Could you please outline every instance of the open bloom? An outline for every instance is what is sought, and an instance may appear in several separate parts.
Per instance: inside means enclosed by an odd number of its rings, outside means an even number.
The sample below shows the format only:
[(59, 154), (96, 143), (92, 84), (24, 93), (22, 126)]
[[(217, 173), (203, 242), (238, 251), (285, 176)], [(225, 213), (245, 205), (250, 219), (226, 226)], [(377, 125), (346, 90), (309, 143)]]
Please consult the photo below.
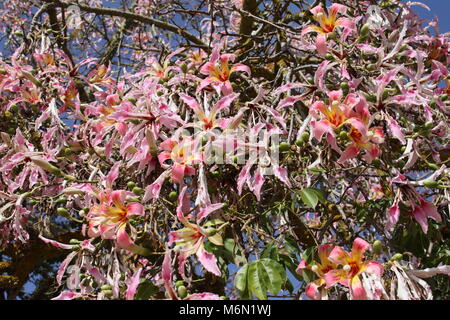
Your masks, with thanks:
[(350, 94), (342, 101), (343, 95), (342, 90), (329, 92), (329, 103), (327, 106), (323, 101), (318, 101), (311, 105), (310, 109), (310, 113), (316, 120), (311, 121), (312, 132), (317, 140), (321, 140), (322, 136), (326, 133), (327, 141), (334, 150), (341, 152), (336, 143), (336, 132), (343, 128), (346, 124), (350, 125), (349, 137), (352, 143), (345, 149), (338, 162), (342, 163), (358, 155), (361, 150), (365, 150), (364, 158), (368, 163), (378, 156), (382, 153), (376, 145), (384, 142), (384, 136), (381, 127), (375, 127), (369, 128), (370, 122), (370, 115), (367, 103), (364, 97), (357, 94)]
[(354, 30), (354, 24), (351, 19), (340, 17), (342, 18), (337, 18), (338, 13), (344, 14), (347, 7), (343, 5), (334, 3), (328, 9), (329, 15), (326, 14), (325, 11), (321, 5), (319, 5), (311, 9), (310, 11), (313, 15), (314, 20), (320, 24), (318, 25), (311, 25), (307, 26), (302, 30), (301, 34), (302, 36), (308, 33), (313, 32), (319, 33), (316, 39), (316, 46), (317, 50), (320, 55), (325, 55), (327, 52), (327, 45), (326, 40), (328, 35), (332, 34), (335, 30), (335, 28), (341, 26), (346, 28), (349, 30)]
[(200, 262), (206, 270), (220, 277), (221, 273), (217, 265), (217, 259), (213, 254), (206, 251), (204, 247), (204, 241), (207, 239), (217, 245), (223, 245), (222, 239), (220, 234), (213, 232), (209, 229), (203, 228), (198, 224), (212, 212), (221, 208), (223, 205), (222, 203), (214, 204), (200, 210), (196, 216), (196, 224), (189, 222), (185, 215), (189, 210), (188, 200), (186, 194), (187, 187), (184, 187), (179, 196), (179, 204), (177, 208), (177, 218), (184, 226), (184, 228), (170, 232), (169, 239), (169, 244), (176, 243), (175, 250), (179, 252), (178, 261), (180, 274), (184, 276), (184, 265), (187, 258), (192, 255), (196, 254)]
[[(164, 151), (158, 155), (158, 159), (163, 168), (167, 169), (171, 167), (172, 178), (176, 183), (184, 184), (183, 179), (185, 175), (191, 175), (195, 174), (195, 169), (192, 167), (203, 160), (203, 156), (199, 149), (199, 142), (191, 138), (185, 138), (178, 142), (170, 138), (160, 144)], [(166, 164), (166, 160), (172, 160), (172, 165)]]
[[(172, 278), (173, 271), (171, 262), (171, 250), (167, 250), (165, 254), (164, 260), (162, 265), (162, 269), (161, 276), (164, 282), (164, 286), (168, 295), (170, 299), (175, 300), (180, 300), (180, 298), (174, 289)], [(181, 300), (220, 300), (220, 297), (216, 294), (208, 292), (201, 293), (197, 293), (189, 295)]]
[(144, 208), (141, 204), (136, 202), (126, 203), (126, 196), (130, 193), (124, 190), (116, 190), (106, 189), (106, 190), (99, 192), (97, 196), (100, 202), (100, 204), (92, 206), (87, 216), (89, 221), (88, 228), (88, 236), (93, 237), (100, 236), (104, 239), (116, 239), (118, 245), (123, 248), (142, 255), (146, 255), (148, 250), (135, 244), (134, 243), (126, 231), (126, 227), (130, 217), (135, 215), (140, 216), (144, 216)]
[(233, 72), (240, 71), (246, 72), (249, 76), (251, 72), (249, 67), (245, 65), (241, 64), (235, 64), (230, 67), (229, 62), (233, 62), (236, 56), (233, 54), (224, 54), (220, 55), (218, 46), (212, 52), (210, 60), (201, 67), (200, 72), (208, 77), (203, 79), (198, 87), (197, 92), (209, 85), (213, 86), (217, 90), (218, 94), (220, 91), (225, 96), (233, 92), (232, 85), (231, 87), (230, 77)]
[(350, 253), (338, 246), (334, 247), (328, 257), (329, 260), (337, 265), (341, 265), (343, 269), (335, 269), (330, 271), (325, 274), (326, 288), (329, 288), (338, 283), (350, 288), (352, 298), (358, 300), (366, 300), (367, 298), (366, 292), (359, 276), (365, 272), (374, 274), (379, 277), (383, 274), (384, 270), (383, 266), (379, 263), (375, 261), (364, 261), (364, 253), (370, 246), (370, 244), (360, 238), (356, 238), (354, 242)]
[(301, 260), (297, 268), (297, 273), (299, 273), (304, 269), (308, 269), (314, 272), (319, 278), (319, 279), (309, 283), (305, 291), (307, 297), (311, 299), (319, 300), (325, 295), (326, 291), (322, 288), (326, 283), (325, 278), (325, 274), (332, 270), (336, 269), (337, 265), (329, 260), (328, 257), (331, 252), (334, 246), (330, 244), (325, 244), (318, 247), (318, 252), (320, 263), (316, 262), (312, 265), (308, 266), (305, 260)]
[(232, 103), (239, 95), (235, 93), (226, 96), (221, 99), (210, 109), (205, 100), (205, 108), (198, 104), (197, 100), (189, 96), (184, 94), (180, 94), (180, 98), (193, 110), (197, 117), (199, 121), (198, 125), (202, 130), (207, 131), (215, 128), (220, 127), (224, 128), (226, 123), (225, 119), (217, 119), (217, 116), (221, 110), (229, 108)]

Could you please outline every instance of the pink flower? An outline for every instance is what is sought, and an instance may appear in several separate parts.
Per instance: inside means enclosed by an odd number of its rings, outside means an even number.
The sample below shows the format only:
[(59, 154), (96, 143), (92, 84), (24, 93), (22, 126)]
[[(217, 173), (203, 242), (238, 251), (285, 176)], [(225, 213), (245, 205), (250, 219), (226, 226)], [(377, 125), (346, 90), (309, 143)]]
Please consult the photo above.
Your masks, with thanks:
[[(171, 168), (172, 178), (176, 183), (184, 184), (183, 179), (185, 175), (191, 175), (195, 174), (195, 169), (192, 167), (203, 160), (203, 154), (198, 149), (199, 141), (194, 140), (191, 138), (185, 138), (178, 142), (170, 138), (159, 144), (164, 151), (158, 155), (158, 159), (162, 167), (166, 169)], [(171, 165), (165, 163), (169, 158), (173, 162)]]
[(225, 96), (233, 92), (230, 80), (229, 80), (232, 73), (238, 71), (246, 72), (249, 76), (251, 73), (250, 69), (248, 66), (241, 64), (234, 64), (230, 69), (229, 62), (234, 60), (236, 55), (230, 54), (225, 54), (219, 55), (220, 47), (215, 47), (211, 55), (209, 62), (205, 63), (200, 69), (200, 73), (207, 75), (207, 78), (203, 79), (198, 87), (197, 92), (198, 92), (207, 86), (212, 85), (216, 89), (219, 94), (220, 90), (224, 96)]
[[(170, 299), (175, 300), (179, 300), (180, 298), (176, 292), (173, 287), (172, 274), (173, 273), (171, 257), (171, 250), (167, 250), (165, 254), (164, 259), (162, 266), (161, 276), (164, 282), (164, 286), (168, 295)], [(216, 294), (208, 292), (204, 292), (202, 293), (198, 293), (190, 295), (181, 300), (220, 300), (220, 297)]]
[(323, 294), (323, 289), (322, 288), (326, 283), (325, 278), (325, 274), (332, 270), (336, 269), (337, 265), (328, 259), (328, 257), (333, 249), (333, 245), (329, 244), (319, 246), (318, 252), (320, 263), (316, 262), (312, 265), (308, 266), (305, 260), (301, 260), (301, 261), (297, 268), (296, 272), (300, 274), (303, 269), (307, 269), (312, 271), (320, 278), (309, 283), (306, 288), (305, 292), (307, 297), (311, 299), (319, 300)]
[(375, 261), (364, 261), (364, 253), (370, 246), (370, 244), (360, 238), (356, 238), (354, 242), (350, 253), (338, 246), (334, 247), (328, 257), (329, 260), (337, 265), (341, 265), (343, 269), (335, 269), (330, 271), (325, 274), (326, 288), (329, 288), (338, 283), (350, 288), (352, 298), (358, 300), (366, 300), (367, 298), (365, 290), (360, 279), (359, 275), (365, 272), (374, 274), (379, 277), (383, 274), (384, 270), (383, 266), (379, 263)]
[(185, 217), (185, 213), (189, 210), (188, 200), (186, 194), (187, 187), (184, 187), (179, 196), (179, 204), (177, 208), (177, 215), (178, 219), (185, 227), (176, 231), (170, 232), (169, 245), (176, 242), (175, 250), (179, 251), (179, 270), (180, 274), (184, 275), (184, 263), (189, 256), (196, 254), (200, 262), (206, 270), (220, 277), (221, 273), (217, 265), (217, 261), (214, 255), (206, 251), (204, 247), (204, 240), (208, 239), (208, 240), (217, 245), (223, 245), (222, 238), (218, 233), (211, 234), (208, 230), (200, 226), (198, 224), (212, 212), (221, 208), (224, 204), (214, 204), (202, 209), (197, 213), (196, 220), (197, 224), (192, 223)]
[(441, 223), (442, 219), (435, 206), (431, 202), (426, 201), (421, 197), (419, 199), (419, 203), (412, 203), (413, 208), (412, 213), (415, 219), (421, 227), (424, 233), (427, 233), (428, 229), (428, 217), (434, 220)]
[(140, 216), (144, 216), (144, 206), (136, 202), (126, 203), (126, 196), (131, 193), (124, 190), (116, 190), (107, 189), (97, 194), (100, 204), (92, 206), (87, 216), (89, 221), (88, 228), (88, 237), (95, 237), (100, 236), (104, 239), (115, 239), (120, 247), (141, 255), (146, 255), (148, 250), (135, 244), (126, 231), (126, 227), (130, 217), (135, 215)]
[(308, 33), (313, 32), (319, 33), (316, 39), (316, 47), (319, 54), (323, 56), (327, 53), (327, 46), (326, 41), (327, 37), (335, 31), (335, 28), (341, 26), (351, 30), (355, 28), (354, 24), (352, 20), (347, 18), (337, 18), (338, 13), (344, 14), (347, 8), (346, 6), (337, 3), (331, 5), (328, 9), (329, 15), (326, 14), (325, 11), (321, 5), (319, 5), (311, 9), (310, 11), (313, 15), (314, 20), (319, 23), (319, 26), (315, 25), (311, 25), (304, 27), (301, 33), (302, 36)]

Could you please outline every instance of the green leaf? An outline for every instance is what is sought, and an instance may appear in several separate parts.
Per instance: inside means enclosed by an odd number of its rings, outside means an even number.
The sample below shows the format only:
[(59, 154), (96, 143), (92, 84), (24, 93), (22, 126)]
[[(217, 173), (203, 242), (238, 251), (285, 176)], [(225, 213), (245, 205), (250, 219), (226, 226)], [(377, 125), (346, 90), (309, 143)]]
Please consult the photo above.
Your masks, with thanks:
[(241, 297), (245, 298), (244, 297), (248, 296), (247, 283), (247, 278), (249, 265), (245, 264), (242, 268), (240, 268), (235, 277), (234, 283), (236, 288), (241, 296)]
[(318, 202), (319, 198), (317, 194), (316, 190), (315, 190), (311, 188), (306, 188), (300, 191), (302, 201), (307, 205), (312, 208), (314, 209), (316, 206)]
[(258, 299), (262, 300), (266, 300), (267, 298), (266, 291), (268, 290), (266, 289), (264, 280), (268, 279), (267, 278), (267, 273), (265, 277), (261, 275), (260, 263), (256, 262), (252, 262), (254, 263), (249, 264), (248, 271), (248, 287), (250, 292), (255, 295)]
[(155, 286), (151, 281), (147, 280), (145, 280), (145, 281), (139, 284), (135, 297), (136, 300), (147, 300), (153, 295), (159, 292), (159, 287)]
[(274, 260), (268, 259), (263, 259), (259, 261), (260, 266), (261, 264), (262, 270), (268, 275), (269, 281), (265, 283), (267, 283), (268, 290), (275, 295), (279, 292), (286, 281), (286, 275), (285, 270), (282, 265)]

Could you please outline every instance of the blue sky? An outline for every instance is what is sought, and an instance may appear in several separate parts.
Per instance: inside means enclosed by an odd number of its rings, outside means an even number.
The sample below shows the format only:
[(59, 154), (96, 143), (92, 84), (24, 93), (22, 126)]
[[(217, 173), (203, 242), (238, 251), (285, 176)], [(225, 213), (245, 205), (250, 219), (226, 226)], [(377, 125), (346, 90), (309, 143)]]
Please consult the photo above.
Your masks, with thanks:
[[(440, 32), (443, 33), (450, 32), (450, 21), (449, 17), (450, 7), (450, 0), (420, 0), (420, 2), (430, 7), (431, 11), (428, 11), (419, 6), (413, 6), (412, 9), (419, 14), (420, 17), (431, 20), (434, 16), (438, 17)], [(408, 1), (403, 1), (406, 2)]]

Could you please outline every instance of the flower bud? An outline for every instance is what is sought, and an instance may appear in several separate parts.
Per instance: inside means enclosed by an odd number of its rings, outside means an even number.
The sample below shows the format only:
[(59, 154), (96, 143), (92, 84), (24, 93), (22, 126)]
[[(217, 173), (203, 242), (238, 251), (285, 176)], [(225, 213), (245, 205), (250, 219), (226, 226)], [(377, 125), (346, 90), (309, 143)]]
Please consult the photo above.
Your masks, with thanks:
[(348, 132), (345, 131), (341, 131), (339, 134), (339, 138), (343, 140), (348, 140), (349, 138)]
[(67, 209), (66, 209), (62, 207), (58, 207), (57, 210), (57, 214), (61, 216), (66, 217), (70, 216), (70, 215)]
[(424, 127), (426, 130), (430, 130), (433, 126), (433, 122), (429, 121), (430, 122), (426, 122), (424, 126)]
[(334, 60), (334, 55), (330, 53), (328, 53), (325, 55), (325, 59), (330, 61)]
[(132, 191), (134, 194), (139, 196), (140, 195), (143, 193), (143, 189), (139, 187), (134, 187), (132, 190)]
[(440, 184), (439, 182), (431, 179), (426, 179), (428, 180), (423, 181), (423, 185), (428, 188), (438, 188)]
[(137, 101), (137, 99), (133, 97), (128, 97), (127, 100), (133, 104), (135, 105)]
[(63, 197), (58, 198), (55, 202), (57, 204), (65, 205), (67, 203), (67, 199)]
[(310, 136), (309, 132), (306, 131), (302, 133), (300, 137), (300, 139), (304, 142), (308, 142), (310, 137)]
[(187, 290), (185, 286), (184, 285), (177, 287), (178, 296), (182, 299), (186, 298), (187, 296)]
[(80, 240), (76, 239), (70, 239), (69, 244), (76, 245), (80, 244), (81, 242)]
[(102, 285), (100, 289), (101, 291), (112, 290), (112, 287), (110, 285), (104, 284), (106, 285)]
[(367, 38), (370, 32), (370, 25), (368, 24), (364, 24), (361, 28), (360, 33), (360, 37), (364, 37)]
[(397, 253), (395, 254), (391, 257), (390, 261), (401, 261), (403, 259), (403, 255), (401, 253)]
[(169, 200), (173, 202), (175, 202), (176, 201), (178, 197), (178, 193), (174, 191), (173, 191), (169, 193)]
[(346, 82), (341, 82), (340, 85), (341, 89), (342, 89), (344, 94), (348, 94), (350, 88), (348, 83)]
[(382, 242), (380, 240), (376, 240), (372, 245), (372, 249), (373, 253), (378, 255), (382, 253), (383, 247)]
[(285, 142), (281, 142), (279, 146), (279, 150), (282, 152), (284, 152), (290, 150), (290, 146), (289, 144)]

